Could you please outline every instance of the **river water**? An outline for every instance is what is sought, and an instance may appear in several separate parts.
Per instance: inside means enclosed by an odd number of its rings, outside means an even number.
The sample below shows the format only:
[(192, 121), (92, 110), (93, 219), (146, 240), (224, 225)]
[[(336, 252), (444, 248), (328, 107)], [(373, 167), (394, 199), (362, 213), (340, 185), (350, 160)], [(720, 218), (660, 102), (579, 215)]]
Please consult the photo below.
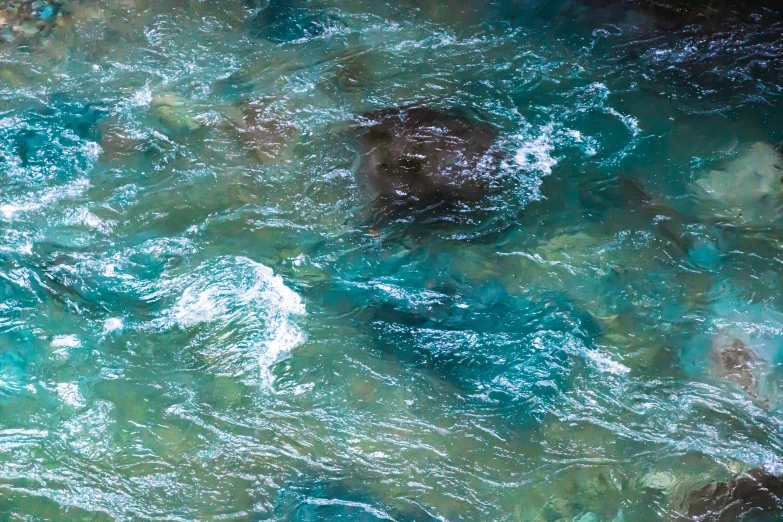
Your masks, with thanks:
[[(783, 139), (783, 18), (773, 5), (712, 6), (680, 12), (598, 0), (438, 0), (433, 2), (356, 0), (215, 1), (85, 0), (37, 5), (40, 30), (6, 20), (0, 51), (0, 519), (23, 521), (185, 520), (292, 521), (660, 521), (686, 513), (689, 493), (755, 468), (778, 474), (782, 439), (783, 271), (782, 159), (775, 149)], [(380, 215), (356, 176), (361, 151), (354, 131), (362, 113), (401, 105), (465, 112), (494, 128), (495, 184), (480, 201)]]

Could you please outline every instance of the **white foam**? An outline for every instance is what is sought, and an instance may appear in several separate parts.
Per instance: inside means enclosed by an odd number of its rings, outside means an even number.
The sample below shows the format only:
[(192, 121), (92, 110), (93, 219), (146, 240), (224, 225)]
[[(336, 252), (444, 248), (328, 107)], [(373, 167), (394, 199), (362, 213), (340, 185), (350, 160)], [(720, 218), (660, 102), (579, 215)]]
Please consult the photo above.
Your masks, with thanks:
[(103, 220), (91, 212), (86, 208), (82, 207), (74, 210), (64, 219), (64, 223), (70, 225), (83, 225), (98, 231), (104, 234), (108, 234), (112, 232), (115, 222), (108, 220)]
[(554, 146), (548, 136), (541, 136), (532, 141), (528, 141), (518, 148), (515, 155), (515, 162), (522, 168), (528, 171), (539, 172), (546, 175), (551, 174), (552, 168), (557, 164), (557, 160), (551, 156)]
[(227, 310), (222, 309), (220, 302), (216, 302), (214, 294), (215, 290), (210, 288), (202, 289), (192, 287), (187, 288), (175, 305), (172, 314), (176, 323), (184, 327), (190, 327), (200, 323), (210, 322), (220, 315), (227, 313)]
[(610, 373), (616, 375), (623, 375), (630, 372), (630, 368), (620, 363), (613, 360), (607, 355), (601, 352), (594, 350), (585, 350), (584, 353), (589, 360), (594, 363), (599, 371)]
[(51, 342), (51, 346), (57, 348), (77, 348), (81, 346), (81, 343), (79, 339), (76, 335), (58, 335), (53, 338)]
[(10, 204), (5, 204), (0, 206), (0, 212), (3, 216), (3, 217), (10, 220), (19, 209), (16, 205)]
[(580, 131), (572, 129), (566, 129), (566, 135), (588, 156), (593, 156), (597, 154), (598, 150), (598, 145), (596, 140), (591, 137), (585, 137)]
[(597, 97), (596, 104), (600, 106), (604, 113), (617, 117), (626, 127), (631, 133), (633, 137), (638, 136), (641, 132), (637, 118), (632, 116), (623, 114), (613, 108), (606, 105), (611, 91), (603, 83), (595, 82), (588, 87), (586, 91), (589, 94), (593, 94)]
[(549, 175), (560, 160), (554, 153), (556, 147), (575, 147), (579, 149), (588, 157), (597, 154), (599, 146), (597, 140), (590, 136), (586, 136), (577, 130), (563, 127), (555, 122), (551, 122), (535, 130), (531, 125), (523, 123), (523, 131), (510, 139), (516, 149), (514, 156), (514, 162), (518, 168), (527, 173), (539, 177)]
[[(305, 342), (305, 335), (292, 320), (292, 316), (304, 314), (305, 308), (299, 295), (286, 286), (281, 278), (268, 267), (245, 257), (223, 258), (203, 264), (194, 275), (186, 276), (187, 285), (171, 309), (166, 312), (160, 324), (166, 327), (190, 328), (197, 325), (212, 324), (216, 333), (221, 328), (229, 328), (240, 332), (243, 340), (233, 343), (220, 334), (214, 336), (213, 345), (199, 347), (213, 354), (228, 353), (237, 349), (254, 354), (260, 368), (263, 383), (270, 388), (273, 383), (272, 366), (296, 347)], [(180, 282), (174, 282), (173, 286), (178, 287)]]
[(626, 127), (632, 134), (635, 137), (640, 134), (641, 130), (639, 126), (638, 119), (634, 117), (627, 115), (622, 114), (610, 107), (605, 109), (605, 112), (618, 118)]
[(561, 343), (561, 347), (567, 352), (575, 356), (584, 358), (587, 361), (598, 371), (604, 373), (608, 373), (619, 376), (630, 373), (630, 368), (614, 360), (608, 355), (600, 350), (587, 347), (583, 342), (574, 337), (570, 337)]
[(123, 321), (118, 318), (108, 318), (104, 323), (104, 332), (109, 333), (121, 330), (123, 329)]
[(149, 107), (151, 103), (152, 99), (152, 93), (151, 89), (149, 85), (145, 85), (144, 87), (139, 90), (131, 97), (130, 101), (130, 105), (134, 107)]
[(18, 219), (19, 215), (36, 211), (64, 199), (77, 196), (83, 193), (88, 187), (88, 181), (85, 179), (79, 179), (68, 185), (64, 186), (47, 188), (37, 193), (28, 194), (21, 198), (4, 203), (0, 207), (0, 216), (6, 220)]

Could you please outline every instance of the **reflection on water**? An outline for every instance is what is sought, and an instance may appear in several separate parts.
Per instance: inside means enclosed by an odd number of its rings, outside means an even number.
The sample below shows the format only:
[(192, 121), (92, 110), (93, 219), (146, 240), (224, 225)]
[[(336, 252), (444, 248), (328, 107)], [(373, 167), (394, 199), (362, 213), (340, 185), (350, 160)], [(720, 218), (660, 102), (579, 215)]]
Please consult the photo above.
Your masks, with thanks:
[(732, 520), (757, 507), (753, 520), (779, 517), (781, 427), (782, 296), (781, 262), (782, 23), (778, 5), (704, 2), (688, 9), (602, 0), (389, 2), (284, 0), (254, 1), (47, 0), (0, 3), (0, 520), (363, 520), (653, 521), (685, 519)]

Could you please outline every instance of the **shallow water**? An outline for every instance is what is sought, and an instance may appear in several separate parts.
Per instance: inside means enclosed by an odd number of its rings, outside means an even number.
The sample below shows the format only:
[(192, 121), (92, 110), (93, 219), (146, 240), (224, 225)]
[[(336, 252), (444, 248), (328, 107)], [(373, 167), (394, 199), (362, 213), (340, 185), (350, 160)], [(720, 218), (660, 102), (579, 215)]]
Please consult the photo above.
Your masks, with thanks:
[[(680, 16), (612, 3), (449, 0), (428, 3), (344, 0), (278, 3), (274, 14), (246, 1), (82, 1), (49, 32), (0, 45), (0, 520), (339, 520), (656, 521), (676, 518), (689, 492), (752, 468), (781, 469), (783, 324), (780, 160), (773, 148), (783, 140), (783, 19), (774, 7), (759, 5)], [(497, 182), (481, 202), (380, 216), (354, 176), (360, 147), (351, 131), (363, 112), (404, 105), (468, 111), (496, 129)], [(721, 368), (721, 356), (735, 340), (752, 351), (751, 364), (738, 373)]]

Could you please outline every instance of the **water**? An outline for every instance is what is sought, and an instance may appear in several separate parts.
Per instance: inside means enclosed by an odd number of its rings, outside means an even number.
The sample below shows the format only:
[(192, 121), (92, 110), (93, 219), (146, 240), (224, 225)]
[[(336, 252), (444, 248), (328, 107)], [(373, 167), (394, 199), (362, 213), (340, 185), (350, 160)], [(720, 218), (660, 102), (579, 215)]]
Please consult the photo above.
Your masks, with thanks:
[[(783, 140), (783, 22), (775, 5), (703, 8), (680, 14), (619, 3), (504, 1), (376, 2), (349, 0), (275, 2), (212, 1), (87, 0), (69, 5), (43, 33), (11, 34), (0, 53), (0, 520), (341, 520), (652, 521), (676, 519), (691, 492), (756, 467), (780, 472), (783, 336), (780, 158), (773, 148)], [(367, 111), (405, 105), (464, 111), (494, 127), (497, 182), (480, 201), (446, 208), (379, 214), (357, 180), (356, 121)]]

